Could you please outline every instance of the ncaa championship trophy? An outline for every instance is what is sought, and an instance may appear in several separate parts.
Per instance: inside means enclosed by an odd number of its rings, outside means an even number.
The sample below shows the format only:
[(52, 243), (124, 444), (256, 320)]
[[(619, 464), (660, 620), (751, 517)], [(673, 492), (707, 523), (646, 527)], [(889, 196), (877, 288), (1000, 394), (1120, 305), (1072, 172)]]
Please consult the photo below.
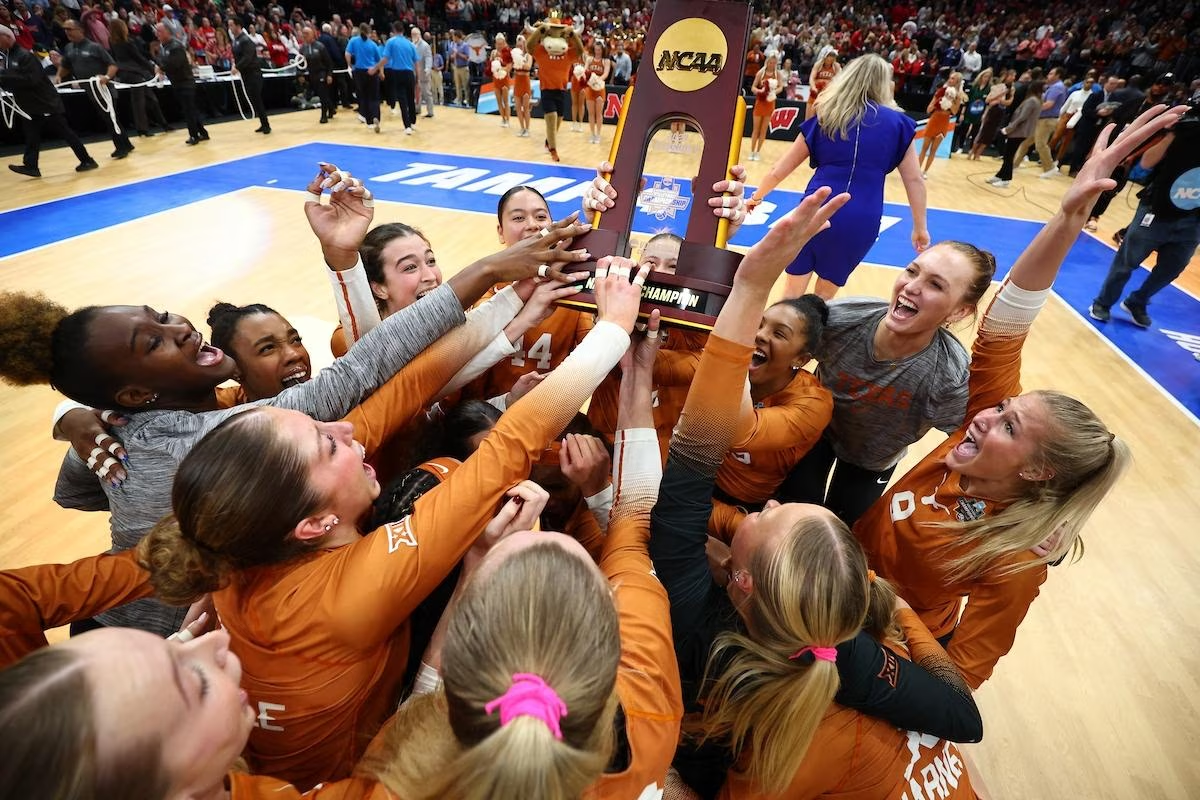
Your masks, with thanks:
[[(596, 215), (592, 230), (577, 238), (572, 247), (586, 247), (594, 257), (630, 254), (629, 238), (637, 205), (653, 210), (656, 204), (678, 204), (678, 189), (673, 178), (665, 178), (639, 190), (647, 153), (653, 134), (675, 122), (685, 122), (700, 131), (704, 142), (698, 173), (692, 180), (693, 199), (675, 274), (651, 272), (645, 285), (640, 313), (645, 318), (657, 307), (664, 323), (709, 330), (729, 294), (741, 254), (725, 250), (729, 221), (714, 216), (706, 201), (711, 185), (729, 177), (729, 169), (739, 161), (746, 107), (740, 92), (752, 11), (750, 0), (657, 0), (634, 85), (626, 92), (609, 160), (615, 166), (608, 180), (618, 193), (614, 207)], [(584, 309), (594, 309), (593, 278), (588, 278), (582, 291), (559, 304)], [(595, 262), (572, 267), (595, 270)]]

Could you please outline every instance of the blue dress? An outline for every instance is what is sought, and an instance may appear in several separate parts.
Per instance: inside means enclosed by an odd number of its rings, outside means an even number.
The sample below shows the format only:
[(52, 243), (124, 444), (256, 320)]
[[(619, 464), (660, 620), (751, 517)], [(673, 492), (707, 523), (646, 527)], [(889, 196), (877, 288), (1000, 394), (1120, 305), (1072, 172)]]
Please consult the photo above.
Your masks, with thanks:
[(830, 227), (810, 240), (787, 268), (788, 274), (803, 274), (811, 272), (841, 287), (877, 240), (883, 208), (885, 176), (898, 167), (914, 138), (916, 123), (901, 111), (871, 104), (858, 124), (849, 128), (846, 139), (832, 139), (820, 129), (816, 115), (802, 123), (800, 131), (807, 143), (815, 172), (806, 189), (806, 196), (823, 186), (830, 186), (834, 194), (849, 191), (852, 199), (833, 216)]

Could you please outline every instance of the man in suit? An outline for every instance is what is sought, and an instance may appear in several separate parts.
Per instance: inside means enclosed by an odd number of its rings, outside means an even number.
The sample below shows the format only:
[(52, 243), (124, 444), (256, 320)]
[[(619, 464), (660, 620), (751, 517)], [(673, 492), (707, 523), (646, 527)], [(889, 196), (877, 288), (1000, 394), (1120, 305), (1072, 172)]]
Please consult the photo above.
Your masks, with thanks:
[(321, 101), (321, 116), (318, 123), (325, 124), (335, 112), (335, 106), (332, 94), (334, 81), (333, 74), (333, 63), (324, 44), (320, 42), (315, 28), (308, 26), (302, 30), (303, 45), (299, 51), (307, 63), (308, 75), (311, 86)]
[(244, 29), (241, 20), (236, 17), (231, 17), (230, 22), (234, 66), (231, 73), (241, 77), (254, 112), (260, 121), (260, 125), (254, 132), (271, 134), (270, 124), (266, 113), (262, 95), (263, 79), (258, 59), (256, 46)]
[[(115, 78), (118, 68), (110, 53), (98, 44), (85, 38), (84, 30), (79, 22), (72, 19), (62, 25), (69, 40), (60, 57), (51, 56), (58, 69), (58, 78), (60, 82), (70, 78), (85, 80), (97, 77), (108, 89), (110, 100), (114, 107), (117, 101), (117, 91), (109, 83)], [(99, 113), (106, 132), (110, 134), (115, 147), (111, 156), (116, 159), (124, 158), (135, 149), (128, 137), (114, 121), (113, 115), (101, 105), (102, 97), (98, 88), (88, 84), (84, 87), (87, 96)]]
[(195, 78), (186, 47), (173, 37), (170, 27), (160, 22), (155, 28), (155, 34), (161, 46), (156, 58), (159, 74), (163, 74), (169, 79), (188, 128), (189, 134), (186, 144), (192, 146), (209, 139), (209, 135), (204, 127), (197, 107)]
[(1074, 145), (1069, 162), (1071, 176), (1075, 178), (1095, 143), (1102, 125), (1098, 110), (1102, 104), (1112, 102), (1111, 98), (1120, 86), (1120, 79), (1113, 74), (1101, 82), (1102, 91), (1094, 92), (1088, 97), (1080, 111), (1081, 117), (1074, 130)]
[(64, 105), (56, 89), (44, 72), (39, 59), (30, 52), (16, 44), (16, 35), (10, 27), (0, 25), (0, 86), (12, 93), (17, 103), (31, 119), (22, 121), (26, 144), (22, 165), (9, 164), (9, 170), (30, 177), (42, 177), (38, 164), (42, 132), (48, 130), (66, 141), (80, 162), (75, 171), (82, 172), (99, 167), (88, 153), (79, 138), (66, 122)]

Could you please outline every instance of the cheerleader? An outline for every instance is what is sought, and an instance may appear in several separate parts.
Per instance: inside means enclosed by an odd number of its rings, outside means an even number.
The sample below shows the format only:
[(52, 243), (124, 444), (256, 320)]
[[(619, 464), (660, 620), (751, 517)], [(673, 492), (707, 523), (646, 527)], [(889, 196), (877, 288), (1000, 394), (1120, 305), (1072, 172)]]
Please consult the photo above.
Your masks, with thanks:
[(778, 67), (779, 61), (777, 52), (773, 51), (768, 52), (764, 67), (755, 76), (752, 87), (755, 98), (753, 110), (753, 125), (750, 161), (760, 161), (760, 151), (766, 136), (768, 124), (775, 108), (775, 104), (778, 94), (786, 85), (786, 76)]
[(512, 86), (513, 78), (509, 76), (514, 64), (513, 52), (508, 46), (504, 33), (496, 33), (494, 47), (490, 64), (492, 77), (493, 88), (502, 121), (500, 126), (508, 129), (510, 118), (510, 90)]

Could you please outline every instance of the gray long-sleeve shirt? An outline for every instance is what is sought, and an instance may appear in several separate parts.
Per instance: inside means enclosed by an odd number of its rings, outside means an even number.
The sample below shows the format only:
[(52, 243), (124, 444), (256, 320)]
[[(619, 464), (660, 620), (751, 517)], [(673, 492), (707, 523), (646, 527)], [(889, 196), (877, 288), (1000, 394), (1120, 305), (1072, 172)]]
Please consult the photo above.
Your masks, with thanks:
[[(113, 552), (133, 548), (152, 527), (171, 512), (172, 481), (178, 465), (196, 443), (225, 419), (250, 407), (268, 405), (301, 411), (326, 422), (340, 419), (434, 341), (466, 319), (461, 304), (450, 285), (443, 285), (417, 303), (388, 317), (331, 366), (320, 371), (311, 381), (288, 389), (273, 398), (229, 409), (198, 413), (183, 411), (150, 411), (134, 413), (121, 434), (132, 468), (121, 489), (114, 489), (97, 479), (73, 450), (69, 450), (60, 470), (53, 499), (65, 508), (96, 510), (109, 507)], [(105, 625), (141, 628), (165, 636), (177, 630), (186, 611), (147, 598), (96, 616)]]

